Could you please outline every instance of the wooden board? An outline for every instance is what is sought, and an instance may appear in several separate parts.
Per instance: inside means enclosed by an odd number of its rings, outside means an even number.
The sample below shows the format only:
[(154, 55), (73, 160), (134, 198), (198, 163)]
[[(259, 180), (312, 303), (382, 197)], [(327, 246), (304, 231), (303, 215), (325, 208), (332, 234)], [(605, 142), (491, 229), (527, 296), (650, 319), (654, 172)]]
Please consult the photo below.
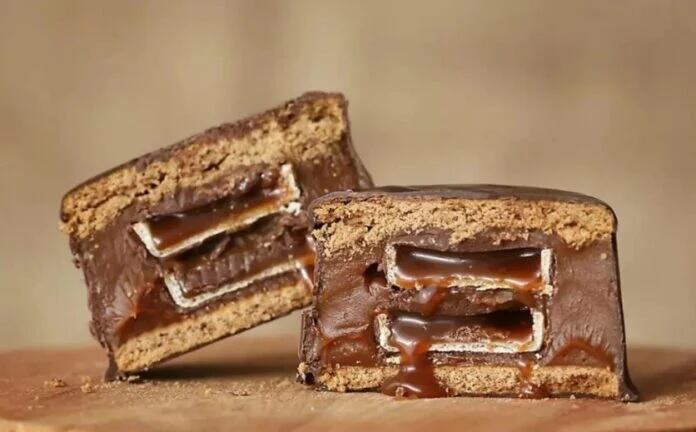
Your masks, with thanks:
[(131, 431), (250, 430), (260, 431), (295, 430), (371, 430), (376, 427), (403, 431), (485, 431), (492, 430), (540, 431), (696, 430), (696, 352), (656, 349), (632, 349), (629, 354), (630, 369), (644, 402), (630, 404), (591, 400), (532, 400), (465, 398), (430, 400), (397, 400), (378, 394), (363, 393), (343, 394), (316, 392), (295, 383), (296, 341), (289, 339), (254, 339), (252, 333), (214, 345), (171, 362), (143, 376), (140, 381), (104, 384), (99, 380), (105, 366), (103, 354), (97, 349), (24, 351), (0, 354), (0, 430), (32, 431), (37, 430)]

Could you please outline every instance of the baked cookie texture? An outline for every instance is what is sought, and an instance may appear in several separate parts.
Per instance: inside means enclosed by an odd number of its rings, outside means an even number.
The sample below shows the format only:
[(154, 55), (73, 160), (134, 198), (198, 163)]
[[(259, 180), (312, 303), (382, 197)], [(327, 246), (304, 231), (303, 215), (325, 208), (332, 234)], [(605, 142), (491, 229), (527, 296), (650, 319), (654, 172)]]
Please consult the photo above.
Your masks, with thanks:
[(625, 343), (616, 242), (617, 218), (610, 207), (597, 199), (576, 193), (536, 188), (489, 185), (448, 185), (417, 187), (388, 187), (362, 191), (332, 193), (315, 200), (311, 207), (312, 234), (317, 248), (316, 276), (313, 303), (303, 316), (298, 377), (303, 382), (323, 390), (342, 391), (380, 390), (396, 396), (429, 397), (464, 395), (501, 396), (542, 398), (572, 395), (629, 401), (638, 398), (627, 371)]
[(307, 207), (312, 200), (330, 191), (369, 188), (373, 182), (352, 147), (346, 99), (340, 94), (315, 92), (306, 94), (269, 111), (210, 129), (173, 145), (132, 160), (80, 184), (65, 195), (61, 204), (61, 228), (69, 237), (76, 265), (83, 270), (88, 289), (92, 333), (107, 351), (111, 362), (109, 378), (146, 369), (164, 360), (276, 318), (309, 304), (311, 299), (314, 253), (307, 235)]

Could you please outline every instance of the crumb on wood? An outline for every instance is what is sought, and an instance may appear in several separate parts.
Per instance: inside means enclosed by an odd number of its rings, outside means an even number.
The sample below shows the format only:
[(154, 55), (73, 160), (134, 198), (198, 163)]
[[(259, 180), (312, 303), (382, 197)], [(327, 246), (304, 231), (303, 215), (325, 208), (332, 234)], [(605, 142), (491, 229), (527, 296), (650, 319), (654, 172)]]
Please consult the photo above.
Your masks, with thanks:
[(81, 385), (80, 390), (84, 393), (92, 393), (96, 391), (98, 387), (89, 382), (86, 382)]
[(131, 383), (138, 383), (142, 382), (142, 378), (138, 375), (130, 375), (126, 378), (126, 382)]
[(285, 389), (290, 387), (294, 385), (294, 384), (293, 380), (283, 379), (281, 381), (276, 384), (276, 388), (280, 390), (281, 389)]
[(252, 394), (250, 386), (244, 385), (238, 385), (240, 386), (235, 386), (235, 387), (228, 390), (227, 393), (233, 396), (248, 396)]
[(405, 394), (405, 390), (404, 387), (400, 386), (396, 389), (395, 393), (395, 397), (398, 398), (403, 398)]
[(59, 388), (67, 387), (67, 383), (63, 380), (58, 378), (52, 378), (52, 379), (44, 381), (43, 385), (46, 387)]

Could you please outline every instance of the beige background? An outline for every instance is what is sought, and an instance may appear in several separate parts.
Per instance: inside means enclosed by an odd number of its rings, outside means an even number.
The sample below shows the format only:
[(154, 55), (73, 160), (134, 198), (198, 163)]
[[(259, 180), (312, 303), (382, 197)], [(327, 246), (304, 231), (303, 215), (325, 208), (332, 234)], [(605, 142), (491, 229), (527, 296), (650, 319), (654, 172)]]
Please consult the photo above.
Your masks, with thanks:
[[(234, 2), (124, 1), (0, 1), (0, 348), (88, 343), (86, 296), (80, 273), (72, 267), (66, 239), (56, 230), (60, 194), (78, 182), (116, 164), (216, 124), (266, 108), (310, 89), (342, 90), (350, 99), (355, 143), (377, 183), (497, 182), (566, 188), (597, 195), (614, 206), (620, 219), (619, 244), (629, 342), (696, 347), (696, 227), (696, 173), (696, 2), (656, 1), (548, 1), (477, 2), (263, 1)], [(297, 333), (297, 316), (252, 331)]]

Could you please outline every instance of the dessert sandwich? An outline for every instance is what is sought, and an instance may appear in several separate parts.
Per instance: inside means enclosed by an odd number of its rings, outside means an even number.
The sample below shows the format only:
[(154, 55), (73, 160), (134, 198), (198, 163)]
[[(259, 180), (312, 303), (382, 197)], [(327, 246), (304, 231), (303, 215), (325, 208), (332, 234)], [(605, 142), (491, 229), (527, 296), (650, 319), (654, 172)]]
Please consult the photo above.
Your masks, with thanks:
[(107, 378), (145, 370), (164, 360), (276, 318), (311, 303), (314, 254), (308, 235), (307, 205), (312, 199), (331, 191), (369, 187), (372, 181), (352, 148), (345, 98), (341, 94), (309, 93), (276, 108), (234, 123), (213, 128), (176, 144), (128, 162), (79, 185), (64, 196), (61, 207), (61, 229), (68, 234), (76, 265), (83, 270), (88, 290), (91, 315), (90, 330), (108, 352), (110, 363)]
[(463, 186), (391, 187), (355, 192), (333, 192), (314, 201), (310, 211), (317, 256), (313, 306), (304, 312), (300, 350), (299, 380), (319, 389), (345, 392), (375, 390), (402, 397), (432, 397), (470, 395), (540, 398), (571, 395), (630, 401), (638, 397), (628, 376), (616, 244), (617, 221), (611, 208), (597, 199), (575, 193), (533, 188), (484, 185)]

